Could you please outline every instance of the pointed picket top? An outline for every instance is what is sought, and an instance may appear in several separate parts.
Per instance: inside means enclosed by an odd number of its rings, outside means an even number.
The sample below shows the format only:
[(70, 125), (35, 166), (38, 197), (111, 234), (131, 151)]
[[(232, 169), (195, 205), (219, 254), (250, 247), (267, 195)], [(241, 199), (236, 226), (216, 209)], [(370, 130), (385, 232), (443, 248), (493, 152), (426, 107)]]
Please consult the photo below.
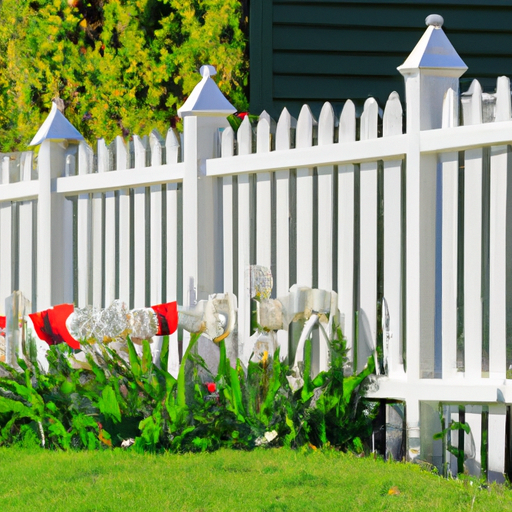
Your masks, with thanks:
[(309, 105), (306, 104), (302, 106), (298, 119), (297, 123), (296, 140), (296, 147), (309, 147), (313, 145), (313, 127), (317, 125)]
[(403, 132), (403, 111), (399, 96), (397, 92), (392, 92), (387, 100), (383, 117), (383, 136), (401, 135)]
[(463, 125), (471, 125), (482, 124), (483, 120), (482, 101), (482, 88), (478, 80), (474, 79), (472, 82), (467, 92), (463, 93), (461, 97), (463, 120)]
[(10, 181), (10, 157), (8, 156), (4, 156), (2, 160), (1, 178), (0, 183), (3, 184), (8, 184)]
[(340, 118), (339, 122), (338, 139), (338, 143), (349, 142), (355, 141), (356, 137), (356, 116), (355, 105), (351, 100), (347, 100), (344, 105)]
[(497, 78), (496, 101), (496, 115), (495, 122), (508, 121), (511, 119), (511, 103), (510, 80), (507, 76), (502, 76)]
[(407, 75), (415, 73), (421, 70), (425, 71), (429, 74), (433, 74), (439, 76), (446, 76), (458, 78), (468, 69), (466, 65), (460, 57), (441, 28), (444, 21), (442, 17), (438, 15), (431, 15), (426, 18), (427, 29), (411, 53), (402, 65), (397, 68), (402, 75)]
[(297, 123), (296, 119), (292, 117), (286, 107), (282, 111), (277, 124), (276, 133), (276, 150), (286, 150), (292, 148), (292, 135), (291, 130), (296, 128)]
[(166, 151), (166, 163), (169, 164), (174, 163), (178, 163), (179, 159), (179, 155), (180, 143), (175, 132), (171, 127), (167, 132), (165, 143)]
[(268, 120), (264, 117), (260, 117), (257, 126), (256, 151), (258, 153), (266, 153), (270, 152), (271, 148), (271, 143), (270, 124)]
[(110, 171), (110, 158), (109, 149), (106, 144), (105, 140), (102, 138), (97, 140), (97, 167), (98, 173), (106, 172)]
[(269, 124), (271, 132), (271, 133), (275, 133), (276, 123), (274, 120), (266, 110), (263, 110), (259, 117), (259, 120), (265, 119)]
[(32, 177), (33, 157), (34, 155), (32, 151), (22, 152), (21, 161), (21, 181), (31, 181)]
[(80, 141), (78, 148), (78, 159), (79, 167), (78, 171), (79, 175), (91, 174), (93, 172), (94, 152), (92, 148), (84, 141)]
[(443, 104), (442, 121), (442, 128), (452, 128), (458, 126), (459, 111), (458, 106), (458, 98), (454, 90), (451, 88), (446, 92)]
[(238, 155), (246, 155), (252, 153), (252, 126), (250, 122), (249, 116), (245, 116), (237, 132), (238, 150)]
[(267, 152), (271, 152), (272, 141), (272, 137), (276, 131), (276, 123), (266, 111), (263, 111), (259, 117), (257, 128), (257, 135), (256, 142), (257, 146), (256, 151), (258, 153)]
[(144, 139), (141, 139), (138, 135), (134, 135), (133, 140), (135, 156), (135, 168), (146, 167), (146, 145)]
[(363, 112), (361, 116), (360, 135), (360, 139), (363, 140), (375, 139), (378, 135), (378, 104), (374, 98), (368, 98), (365, 102)]
[(115, 140), (116, 146), (116, 170), (125, 170), (129, 168), (129, 149), (126, 144), (122, 136), (117, 136)]
[(236, 112), (236, 109), (225, 97), (211, 77), (215, 75), (216, 71), (214, 67), (209, 65), (205, 65), (200, 68), (200, 73), (203, 78), (196, 86), (186, 101), (178, 110), (178, 115), (182, 118), (189, 115), (200, 116), (227, 116)]
[(162, 156), (164, 144), (165, 144), (163, 138), (157, 129), (153, 129), (149, 137), (149, 141), (151, 152), (151, 166), (157, 166), (162, 164)]
[(318, 123), (318, 145), (332, 144), (334, 141), (334, 128), (337, 121), (332, 105), (328, 102), (325, 102), (321, 110)]
[(45, 140), (50, 139), (63, 140), (61, 139), (80, 141), (85, 139), (78, 131), (63, 115), (58, 108), (55, 102), (52, 102), (52, 107), (50, 113), (47, 117), (30, 143), (29, 146), (33, 146), (41, 144)]
[(230, 157), (234, 155), (234, 145), (235, 135), (234, 131), (231, 126), (224, 128), (222, 133), (221, 148), (221, 157)]

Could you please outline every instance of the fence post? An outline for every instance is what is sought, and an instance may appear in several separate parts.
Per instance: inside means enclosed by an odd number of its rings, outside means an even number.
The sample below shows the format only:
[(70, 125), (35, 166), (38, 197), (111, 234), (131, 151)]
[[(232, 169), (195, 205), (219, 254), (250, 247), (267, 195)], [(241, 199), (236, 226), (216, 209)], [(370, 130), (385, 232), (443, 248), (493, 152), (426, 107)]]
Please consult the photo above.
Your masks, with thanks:
[(73, 223), (72, 213), (66, 207), (66, 198), (56, 193), (55, 188), (55, 178), (65, 176), (66, 152), (64, 147), (65, 143), (58, 143), (51, 140), (44, 140), (41, 145), (38, 156), (39, 188), (37, 220), (37, 277), (36, 310), (43, 310), (60, 303), (73, 302), (73, 247), (72, 240), (65, 238), (65, 234), (72, 232), (68, 226)]
[(73, 232), (73, 211), (68, 200), (56, 192), (56, 178), (67, 176), (76, 163), (77, 146), (69, 146), (69, 140), (80, 141), (84, 137), (75, 129), (58, 108), (56, 103), (52, 103), (51, 111), (30, 143), (31, 146), (41, 145), (38, 156), (38, 170), (39, 190), (37, 212), (37, 283), (34, 310), (43, 310), (60, 303), (73, 302), (73, 245), (71, 237)]
[(184, 154), (185, 172), (183, 182), (183, 289), (182, 305), (192, 306), (197, 300), (206, 299), (209, 294), (223, 291), (221, 213), (220, 192), (217, 178), (207, 178), (205, 172), (207, 159), (219, 156), (220, 140), (220, 130), (230, 125), (225, 117), (237, 111), (222, 94), (215, 83), (210, 77), (216, 73), (212, 66), (203, 66), (200, 72), (203, 77), (182, 107), (177, 112), (184, 120)]
[[(428, 28), (408, 58), (398, 69), (405, 79), (408, 146), (406, 157), (406, 289), (406, 350), (407, 378), (409, 382), (434, 377), (435, 358), (435, 326), (436, 282), (436, 244), (440, 239), (436, 237), (436, 195), (437, 161), (436, 155), (421, 156), (420, 151), (420, 131), (441, 128), (443, 99), (449, 88), (458, 92), (458, 79), (467, 69), (441, 28), (443, 21), (442, 16), (432, 15), (425, 20)], [(412, 397), (407, 405), (408, 457), (413, 459), (418, 455), (420, 446), (420, 424), (419, 405), (416, 397)]]

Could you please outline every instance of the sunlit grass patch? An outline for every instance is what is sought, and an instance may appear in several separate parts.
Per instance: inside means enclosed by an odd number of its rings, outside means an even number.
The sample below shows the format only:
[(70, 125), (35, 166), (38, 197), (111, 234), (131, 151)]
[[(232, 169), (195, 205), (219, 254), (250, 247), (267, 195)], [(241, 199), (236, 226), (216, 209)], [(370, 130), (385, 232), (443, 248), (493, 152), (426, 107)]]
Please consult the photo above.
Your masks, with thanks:
[(456, 511), (460, 510), (499, 511), (512, 510), (512, 491), (503, 486), (482, 487), (474, 480), (447, 480), (409, 464), (384, 462), (371, 457), (361, 458), (331, 450), (258, 449), (251, 451), (220, 450), (212, 453), (151, 455), (119, 450), (64, 452), (2, 448), (0, 452), (0, 476), (2, 483), (0, 494), (0, 508), (1, 512), (20, 511), (160, 511), (359, 511), (387, 510), (394, 511)]

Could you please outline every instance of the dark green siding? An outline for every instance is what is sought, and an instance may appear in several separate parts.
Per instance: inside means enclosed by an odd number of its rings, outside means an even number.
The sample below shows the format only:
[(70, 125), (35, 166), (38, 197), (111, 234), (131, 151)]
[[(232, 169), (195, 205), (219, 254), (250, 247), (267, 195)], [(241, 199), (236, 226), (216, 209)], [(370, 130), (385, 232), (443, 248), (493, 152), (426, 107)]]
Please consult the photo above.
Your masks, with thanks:
[(252, 0), (250, 15), (250, 88), (251, 112), (256, 114), (265, 109), (276, 119), (284, 105), (296, 116), (302, 104), (308, 103), (317, 115), (324, 101), (330, 101), (338, 108), (349, 98), (361, 105), (367, 97), (373, 96), (383, 105), (391, 92), (396, 90), (404, 100), (403, 79), (396, 69), (413, 49), (426, 28), (423, 20), (431, 13), (441, 14), (445, 21), (443, 28), (457, 51), (469, 68), (462, 78), (462, 90), (466, 89), (469, 81), (477, 77), (486, 91), (494, 91), (497, 76), (503, 75), (512, 76), (512, 2), (508, 0), (447, 0), (443, 2), (413, 1), (374, 1)]

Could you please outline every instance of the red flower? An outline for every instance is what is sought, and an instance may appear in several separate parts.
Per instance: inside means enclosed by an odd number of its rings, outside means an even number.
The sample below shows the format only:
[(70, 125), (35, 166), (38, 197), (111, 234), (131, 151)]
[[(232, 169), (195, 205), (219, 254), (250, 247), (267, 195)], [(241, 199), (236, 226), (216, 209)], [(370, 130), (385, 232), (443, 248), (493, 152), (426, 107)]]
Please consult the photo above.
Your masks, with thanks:
[(177, 304), (175, 301), (169, 303), (152, 306), (151, 307), (156, 314), (159, 326), (159, 329), (156, 335), (161, 336), (169, 335), (175, 332), (177, 328), (178, 324), (178, 317)]
[(216, 384), (213, 382), (208, 382), (210, 383), (205, 383), (205, 387), (206, 386), (209, 393), (214, 393), (216, 390)]
[(71, 348), (80, 349), (80, 343), (71, 336), (66, 326), (66, 320), (74, 310), (73, 304), (62, 304), (50, 309), (35, 313), (29, 315), (32, 321), (38, 337), (50, 345), (62, 343), (67, 343)]
[(244, 118), (248, 116), (248, 112), (242, 112), (237, 114), (236, 115), (236, 116), (243, 120)]

